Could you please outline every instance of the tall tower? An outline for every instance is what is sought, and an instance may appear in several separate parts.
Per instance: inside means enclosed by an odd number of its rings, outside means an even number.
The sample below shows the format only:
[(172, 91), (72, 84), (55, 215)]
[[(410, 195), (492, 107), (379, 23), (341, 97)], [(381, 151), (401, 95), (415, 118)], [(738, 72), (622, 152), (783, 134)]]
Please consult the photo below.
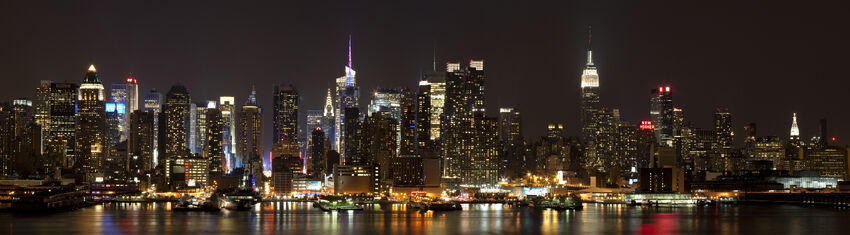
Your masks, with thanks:
[(331, 149), (339, 151), (336, 139), (337, 126), (335, 121), (336, 119), (335, 115), (335, 111), (331, 89), (328, 89), (327, 92), (325, 104), (323, 111), (323, 115), (322, 128), (326, 137), (328, 140), (329, 149)]
[(415, 122), (415, 132), (416, 148), (420, 151), (428, 151), (432, 150), (431, 132), (430, 133), (431, 125), (431, 102), (430, 98), (431, 94), (431, 86), (428, 80), (424, 77), (419, 83), (416, 99)]
[(732, 122), (732, 118), (731, 114), (727, 108), (717, 108), (714, 113), (715, 131), (715, 142), (720, 148), (727, 149), (731, 149), (733, 144)]
[[(336, 85), (335, 114), (338, 114), (335, 118), (335, 127), (336, 131), (333, 142), (336, 144), (337, 149), (344, 149), (344, 145), (345, 127), (344, 129), (346, 119), (345, 110), (348, 108), (359, 108), (359, 88), (356, 82), (356, 72), (352, 66), (352, 54), (351, 37), (349, 37), (348, 52), (348, 64), (345, 68), (345, 75), (336, 79)], [(343, 156), (344, 159), (347, 156)]]
[(590, 28), (588, 28), (588, 37), (587, 60), (581, 76), (581, 98), (580, 111), (581, 115), (580, 119), (581, 123), (582, 140), (587, 143), (586, 160), (586, 167), (591, 168), (601, 165), (597, 150), (600, 140), (599, 136), (602, 112), (600, 101), (600, 83), (597, 69), (592, 58), (592, 36)]
[[(483, 166), (473, 166), (472, 164), (479, 161), (481, 157), (495, 157), (497, 154), (483, 155), (486, 151), (482, 145), (487, 141), (480, 141), (478, 134), (484, 134), (478, 127), (489, 126), (491, 119), (481, 123), (483, 125), (476, 125), (479, 119), (484, 120), (484, 66), (483, 61), (471, 60), (468, 67), (461, 69), (460, 63), (448, 63), (447, 67), (445, 107), (442, 114), (441, 129), (441, 135), (444, 152), (444, 177), (461, 179), (461, 183), (477, 184), (484, 182), (480, 178)], [(495, 118), (492, 122), (494, 127), (487, 130), (492, 129), (493, 133), (498, 133)], [(497, 163), (495, 159), (487, 162)]]
[(673, 115), (673, 101), (672, 92), (669, 86), (660, 86), (656, 89), (651, 89), (650, 102), (650, 116), (655, 129), (655, 136), (658, 144), (662, 146), (672, 146), (672, 141), (674, 134), (674, 129), (673, 124), (674, 120)]
[(153, 126), (153, 134), (154, 138), (153, 143), (152, 163), (152, 167), (156, 167), (158, 165), (159, 161), (158, 157), (159, 153), (158, 148), (159, 150), (159, 116), (161, 112), (163, 98), (162, 94), (155, 89), (153, 89), (144, 96), (144, 110), (153, 112), (154, 123)]
[(248, 171), (256, 177), (262, 177), (263, 167), (263, 137), (262, 133), (263, 125), (262, 111), (257, 102), (255, 89), (251, 93), (246, 102), (242, 107), (238, 117), (238, 129), (237, 154), (241, 159), (246, 171)]
[(154, 129), (155, 118), (154, 111), (146, 111), (138, 110), (130, 114), (129, 123), (128, 149), (129, 159), (129, 167), (128, 178), (133, 180), (133, 177), (140, 177), (153, 168), (154, 163), (152, 158), (155, 151), (153, 141), (155, 140)]
[(139, 110), (138, 91), (138, 82), (135, 75), (132, 73), (128, 73), (126, 80), (126, 91), (127, 95), (126, 104), (126, 114), (132, 114), (134, 111)]
[(234, 169), (242, 166), (240, 159), (236, 154), (236, 138), (237, 134), (236, 129), (237, 124), (236, 117), (235, 97), (229, 96), (221, 96), (219, 102), (219, 106), (218, 106), (222, 113), (222, 118), (224, 127), (223, 132), (223, 148), (227, 161), (228, 169)]
[(189, 91), (182, 85), (177, 84), (171, 87), (166, 96), (165, 102), (162, 107), (162, 112), (159, 116), (159, 145), (159, 155), (162, 160), (170, 160), (178, 158), (184, 158), (188, 156), (189, 151), (188, 147), (187, 134), (189, 126), (189, 108), (191, 101)]
[(95, 67), (91, 65), (88, 70), (78, 92), (76, 143), (76, 159), (74, 163), (75, 168), (87, 174), (87, 180), (91, 181), (95, 178), (97, 173), (103, 173), (103, 161), (107, 152), (106, 139), (105, 98), (104, 87), (100, 80)]
[(49, 105), (49, 123), (46, 129), (47, 135), (47, 142), (49, 146), (54, 146), (53, 150), (60, 155), (64, 155), (59, 165), (64, 168), (72, 167), (76, 156), (76, 120), (79, 85), (74, 83), (51, 83), (48, 99)]
[(790, 131), (790, 140), (793, 142), (799, 142), (800, 140), (800, 131), (797, 122), (797, 118), (796, 113), (793, 113), (792, 119), (792, 123)]
[(273, 143), (276, 143), (284, 138), (290, 138), (296, 141), (298, 133), (297, 127), (298, 121), (298, 94), (296, 88), (292, 85), (275, 85), (273, 91)]
[(209, 101), (206, 107), (206, 123), (204, 144), (204, 148), (201, 154), (210, 162), (210, 171), (211, 175), (219, 175), (228, 172), (223, 146), (223, 132), (224, 128), (221, 110), (217, 109), (215, 101)]

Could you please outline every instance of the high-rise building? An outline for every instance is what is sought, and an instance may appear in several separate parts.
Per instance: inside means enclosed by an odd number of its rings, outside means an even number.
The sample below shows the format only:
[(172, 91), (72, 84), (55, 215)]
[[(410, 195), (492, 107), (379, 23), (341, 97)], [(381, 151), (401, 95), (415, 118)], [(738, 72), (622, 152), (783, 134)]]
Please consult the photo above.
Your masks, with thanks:
[[(309, 159), (308, 164), (309, 166), (307, 172), (308, 177), (312, 179), (324, 179), (325, 175), (328, 175), (332, 173), (332, 169), (325, 167), (328, 166), (326, 154), (328, 150), (327, 141), (325, 134), (320, 126), (315, 126), (312, 130), (308, 145)], [(330, 165), (336, 164), (340, 164), (337, 162)]]
[[(127, 112), (128, 100), (128, 83), (112, 83), (110, 91), (110, 100), (107, 102), (116, 108), (114, 108), (115, 112), (110, 113), (118, 124), (113, 127), (117, 127), (117, 130), (112, 131), (117, 131), (118, 135), (118, 139), (111, 144), (126, 140), (128, 135), (127, 131), (127, 116), (130, 114)], [(119, 110), (119, 106), (122, 112), (117, 112)], [(113, 145), (107, 145), (111, 147)]]
[(418, 146), (418, 142), (416, 138), (416, 96), (413, 91), (405, 88), (402, 89), (399, 102), (400, 106), (400, 113), (398, 121), (399, 122), (397, 131), (398, 135), (398, 147), (397, 152), (399, 155), (406, 154), (412, 154), (417, 153)]
[(592, 59), (591, 34), (589, 33), (588, 41), (587, 58), (586, 64), (581, 76), (581, 82), (580, 86), (581, 90), (580, 119), (581, 125), (581, 138), (586, 144), (587, 148), (585, 152), (586, 158), (586, 167), (589, 169), (600, 168), (602, 162), (600, 157), (604, 155), (598, 147), (601, 143), (600, 135), (601, 131), (601, 122), (603, 113), (600, 101), (600, 82), (597, 68)]
[[(335, 130), (337, 130), (332, 141), (337, 147), (333, 149), (345, 149), (345, 129), (346, 115), (345, 110), (348, 108), (355, 108), (359, 107), (359, 87), (356, 82), (356, 71), (352, 68), (351, 51), (351, 40), (349, 37), (348, 54), (348, 64), (345, 68), (345, 75), (336, 79), (336, 86), (335, 101), (333, 102), (335, 105), (335, 114), (338, 114), (335, 118)], [(345, 151), (341, 151), (344, 159), (345, 157)]]
[(800, 131), (797, 122), (797, 117), (796, 113), (793, 113), (792, 119), (792, 123), (790, 131), (790, 138), (791, 142), (799, 142), (800, 140)]
[(190, 111), (189, 109), (191, 101), (190, 95), (188, 89), (182, 85), (177, 84), (172, 86), (166, 96), (164, 104), (162, 106), (162, 112), (159, 116), (159, 145), (160, 143), (159, 155), (162, 160), (187, 157), (189, 153), (187, 137), (187, 133), (189, 128)]
[(60, 151), (56, 154), (64, 155), (66, 157), (61, 160), (61, 167), (66, 168), (73, 167), (76, 154), (76, 132), (77, 106), (79, 85), (72, 83), (50, 83), (49, 106), (49, 125), (46, 131), (47, 135), (48, 145), (54, 146), (53, 150)]
[(216, 101), (208, 101), (204, 103), (193, 103), (191, 107), (193, 111), (191, 112), (192, 120), (191, 119), (192, 125), (191, 130), (193, 133), (191, 134), (190, 149), (193, 154), (201, 154), (204, 149), (204, 145), (206, 142), (206, 130), (207, 126), (206, 124), (207, 118), (206, 116), (210, 102), (214, 105)]
[[(485, 92), (484, 85), (485, 78), (483, 67), (483, 61), (472, 60), (467, 68), (461, 69), (460, 63), (447, 63), (447, 69), (445, 105), (442, 115), (440, 138), (443, 146), (444, 156), (443, 177), (452, 178), (459, 178), (463, 183), (476, 184), (490, 180), (477, 178), (487, 175), (481, 171), (489, 166), (472, 166), (473, 162), (489, 156), (483, 156), (481, 151), (485, 151), (486, 146), (478, 146), (485, 143), (479, 138), (486, 138), (478, 135), (483, 131), (476, 128), (486, 127), (489, 122), (476, 122), (475, 113), (483, 113)], [(498, 134), (498, 124), (495, 120), (493, 132)], [(493, 142), (495, 142), (497, 134), (494, 134)], [(497, 160), (493, 159), (494, 167)]]
[(656, 89), (651, 89), (650, 102), (650, 116), (655, 128), (655, 134), (658, 144), (664, 146), (672, 146), (672, 141), (674, 134), (674, 125), (673, 102), (672, 93), (669, 85), (667, 86), (660, 86)]
[(335, 111), (335, 106), (333, 102), (333, 97), (330, 89), (328, 89), (327, 92), (325, 103), (323, 111), (322, 128), (326, 135), (328, 139), (329, 148), (333, 150), (342, 151), (338, 149), (336, 134), (337, 130)]
[(400, 105), (402, 89), (398, 88), (379, 88), (375, 90), (375, 91), (368, 107), (368, 114), (380, 113), (385, 116), (398, 120), (400, 119), (401, 111), (401, 105)]
[(244, 165), (245, 169), (259, 179), (256, 183), (263, 182), (262, 178), (263, 166), (263, 123), (262, 110), (258, 104), (255, 90), (252, 90), (251, 94), (245, 104), (242, 106), (241, 111), (238, 115), (238, 129), (237, 154), (241, 159)]
[(159, 163), (158, 158), (159, 150), (158, 152), (159, 121), (159, 116), (161, 112), (162, 105), (163, 99), (162, 94), (155, 89), (153, 89), (145, 95), (144, 100), (144, 111), (149, 111), (153, 112), (154, 118), (154, 127), (153, 134), (154, 138), (153, 142), (154, 150), (152, 156), (152, 167), (156, 167)]
[(237, 127), (236, 113), (235, 98), (231, 96), (221, 96), (219, 102), (219, 106), (218, 106), (222, 113), (222, 118), (224, 125), (223, 133), (224, 143), (223, 148), (227, 159), (228, 169), (234, 169), (242, 166), (241, 158), (237, 157), (236, 139), (237, 135), (236, 125)]
[(105, 104), (106, 126), (106, 145), (110, 148), (114, 147), (117, 144), (122, 141), (121, 137), (126, 138), (126, 135), (122, 137), (122, 131), (126, 130), (123, 125), (122, 122), (126, 120), (126, 116), (127, 117), (124, 104), (120, 103), (114, 103), (110, 102)]
[(323, 124), (324, 117), (323, 110), (319, 110), (318, 109), (314, 110), (307, 110), (306, 120), (302, 129), (306, 132), (312, 133), (311, 132), (317, 127), (324, 127), (324, 122)]
[(419, 84), (416, 100), (415, 115), (415, 132), (416, 148), (421, 152), (434, 150), (432, 149), (431, 132), (431, 85), (427, 79), (428, 78), (423, 77)]
[(126, 107), (128, 115), (137, 110), (139, 110), (138, 85), (138, 81), (133, 73), (128, 73), (126, 80)]
[(226, 156), (224, 152), (223, 145), (224, 138), (223, 133), (225, 127), (222, 116), (222, 112), (216, 106), (216, 101), (209, 101), (206, 107), (206, 115), (204, 142), (204, 148), (201, 154), (210, 162), (210, 174), (214, 176), (223, 174), (228, 171)]
[(87, 180), (93, 181), (98, 173), (103, 173), (103, 162), (108, 149), (106, 141), (105, 96), (103, 84), (101, 82), (95, 67), (91, 64), (79, 88), (77, 109), (76, 150), (76, 154), (74, 162), (74, 168), (82, 172), (87, 174)]
[(146, 172), (150, 172), (153, 168), (154, 164), (153, 159), (154, 148), (153, 141), (155, 140), (154, 129), (155, 118), (154, 111), (146, 111), (138, 110), (130, 114), (129, 123), (130, 125), (128, 142), (129, 168), (128, 175), (130, 179), (138, 179), (145, 175)]
[(273, 142), (275, 143), (285, 138), (297, 139), (298, 135), (298, 99), (299, 97), (296, 88), (292, 85), (275, 85), (273, 91)]
[(733, 144), (732, 119), (731, 113), (729, 112), (727, 108), (716, 108), (714, 114), (714, 127), (716, 138), (715, 142), (718, 148), (727, 149), (731, 149)]
[(523, 172), (522, 168), (525, 154), (525, 146), (522, 134), (520, 110), (513, 108), (500, 108), (498, 135), (500, 145), (499, 174), (501, 177), (512, 178), (522, 177)]
[(440, 139), (441, 127), (441, 119), (444, 108), (446, 97), (446, 78), (447, 72), (443, 71), (435, 71), (431, 73), (426, 73), (425, 77), (428, 82), (430, 106), (430, 138), (432, 141)]
[(35, 123), (42, 127), (45, 132), (48, 131), (50, 122), (50, 88), (53, 81), (47, 80), (41, 80), (40, 85), (36, 90), (36, 97), (33, 101), (35, 112), (34, 117)]
[(128, 146), (126, 140), (116, 144), (109, 148), (107, 153), (104, 158), (103, 163), (103, 181), (111, 183), (124, 183), (128, 182), (129, 170)]

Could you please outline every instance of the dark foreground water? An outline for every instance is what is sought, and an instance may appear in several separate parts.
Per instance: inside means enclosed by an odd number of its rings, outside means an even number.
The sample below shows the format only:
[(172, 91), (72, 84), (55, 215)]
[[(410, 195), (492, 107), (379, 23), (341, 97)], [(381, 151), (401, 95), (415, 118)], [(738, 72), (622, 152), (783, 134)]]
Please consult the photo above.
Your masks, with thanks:
[(170, 212), (168, 203), (113, 203), (67, 212), (39, 215), (25, 215), (0, 213), (0, 234), (118, 234), (122, 233), (167, 234), (215, 234), (228, 233), (265, 234), (517, 234), (690, 234), (694, 233), (713, 234), (850, 234), (850, 211), (828, 208), (816, 208), (787, 205), (748, 205), (678, 208), (648, 208), (617, 205), (586, 204), (583, 211), (558, 211), (516, 207), (499, 204), (464, 204), (464, 211), (423, 213), (406, 209), (404, 205), (396, 205), (386, 209), (376, 205), (357, 212), (324, 212), (312, 207), (309, 203), (281, 202), (260, 204), (251, 211), (191, 212)]

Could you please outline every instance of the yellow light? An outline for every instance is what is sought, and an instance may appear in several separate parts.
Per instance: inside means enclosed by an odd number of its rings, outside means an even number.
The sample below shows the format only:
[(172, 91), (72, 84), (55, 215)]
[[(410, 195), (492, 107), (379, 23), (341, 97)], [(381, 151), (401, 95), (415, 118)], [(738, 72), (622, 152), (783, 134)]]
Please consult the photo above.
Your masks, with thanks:
[(92, 63), (88, 69), (88, 71), (95, 72), (96, 72), (96, 69)]

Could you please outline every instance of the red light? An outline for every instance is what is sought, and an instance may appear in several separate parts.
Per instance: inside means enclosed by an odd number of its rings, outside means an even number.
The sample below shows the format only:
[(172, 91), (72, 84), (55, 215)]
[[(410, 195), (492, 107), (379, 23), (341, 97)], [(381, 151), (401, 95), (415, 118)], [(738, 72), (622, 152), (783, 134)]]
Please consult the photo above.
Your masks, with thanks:
[(126, 79), (127, 83), (132, 83), (133, 79), (132, 78), (128, 78)]
[(836, 137), (832, 137), (831, 139), (834, 143), (837, 139)]
[(659, 92), (663, 92), (663, 87), (659, 87), (658, 90), (659, 88)]
[(668, 86), (666, 87), (665, 88), (666, 92), (670, 92), (670, 87)]
[(654, 126), (651, 121), (641, 121), (639, 128), (643, 130), (650, 130), (654, 129)]

